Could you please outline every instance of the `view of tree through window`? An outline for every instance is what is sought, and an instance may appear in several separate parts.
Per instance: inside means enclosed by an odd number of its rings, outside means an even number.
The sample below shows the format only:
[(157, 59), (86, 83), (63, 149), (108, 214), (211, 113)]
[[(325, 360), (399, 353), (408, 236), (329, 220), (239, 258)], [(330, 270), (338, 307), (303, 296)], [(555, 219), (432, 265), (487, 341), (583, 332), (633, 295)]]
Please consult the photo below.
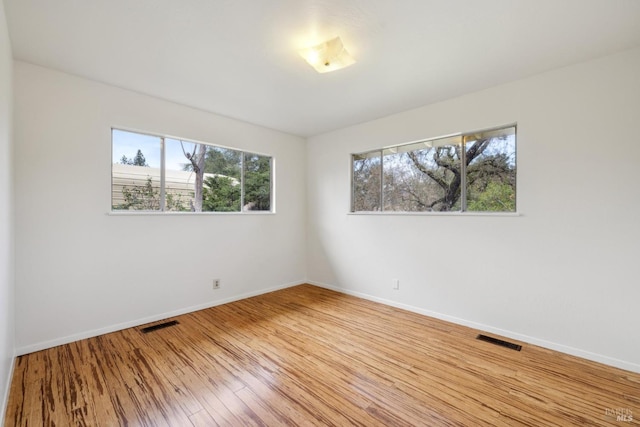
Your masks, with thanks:
[(406, 144), (352, 155), (352, 212), (374, 211), (424, 212), (437, 211), (516, 212), (516, 130), (514, 125), (510, 127)]
[(353, 156), (353, 198), (354, 210), (361, 211), (377, 211), (381, 210), (381, 173), (382, 169), (381, 156), (381, 152), (371, 152)]
[(114, 129), (112, 135), (112, 210), (121, 210), (209, 212), (271, 211), (271, 184), (272, 162), (271, 157), (206, 144), (142, 134)]

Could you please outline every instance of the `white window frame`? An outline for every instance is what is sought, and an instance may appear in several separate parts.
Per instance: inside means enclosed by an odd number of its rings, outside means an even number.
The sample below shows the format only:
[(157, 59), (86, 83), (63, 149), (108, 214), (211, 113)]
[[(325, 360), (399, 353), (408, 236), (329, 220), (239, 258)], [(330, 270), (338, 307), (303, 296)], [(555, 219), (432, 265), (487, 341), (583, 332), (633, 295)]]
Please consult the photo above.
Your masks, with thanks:
[[(270, 154), (246, 150), (233, 147), (190, 139), (166, 135), (118, 126), (112, 126), (110, 130), (111, 157), (110, 158), (110, 184), (109, 195), (110, 193), (109, 215), (206, 215), (267, 215), (276, 213), (275, 194), (275, 157)], [(189, 211), (169, 211), (165, 210), (166, 201), (165, 186), (166, 165), (165, 150), (165, 139), (181, 141), (190, 144), (201, 144), (212, 147), (233, 150), (241, 154), (241, 163), (240, 167), (241, 181), (241, 189), (240, 210), (227, 212), (217, 211), (203, 211), (199, 212)], [(120, 131), (149, 136), (160, 139), (160, 191), (159, 198), (160, 208), (156, 210), (113, 209), (113, 131)], [(269, 190), (270, 194), (269, 210), (244, 210), (245, 184), (244, 176), (245, 174), (245, 154), (261, 156), (269, 158), (270, 176), (269, 182), (270, 186)]]
[[(457, 133), (436, 137), (387, 146), (380, 148), (351, 154), (349, 163), (350, 171), (350, 198), (348, 215), (410, 215), (479, 216), (519, 216), (517, 196), (518, 192), (517, 172), (518, 168), (517, 162), (517, 123), (506, 124), (469, 132)], [(461, 165), (460, 172), (461, 176), (460, 191), (460, 209), (453, 211), (404, 211), (384, 210), (384, 160), (385, 152), (396, 152), (396, 150), (420, 144), (427, 144), (438, 141), (452, 141), (457, 139), (462, 148), (460, 161)], [(512, 128), (515, 139), (515, 165), (516, 177), (515, 190), (516, 198), (514, 211), (467, 211), (467, 186), (466, 143), (465, 138), (478, 134), (485, 134), (493, 132), (498, 132)], [(380, 211), (373, 211), (355, 210), (354, 160), (358, 157), (366, 156), (371, 157), (375, 153), (380, 153)], [(442, 144), (446, 145), (456, 145), (454, 144)]]

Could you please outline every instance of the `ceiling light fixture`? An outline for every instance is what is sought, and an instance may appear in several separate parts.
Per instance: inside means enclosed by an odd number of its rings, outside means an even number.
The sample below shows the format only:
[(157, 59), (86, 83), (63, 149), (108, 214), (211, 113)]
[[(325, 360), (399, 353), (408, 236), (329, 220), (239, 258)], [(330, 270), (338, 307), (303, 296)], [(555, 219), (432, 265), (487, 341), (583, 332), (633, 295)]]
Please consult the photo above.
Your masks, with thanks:
[(339, 70), (355, 63), (355, 61), (349, 54), (345, 48), (339, 36), (320, 44), (304, 49), (299, 52), (302, 57), (315, 69), (320, 73), (324, 73)]

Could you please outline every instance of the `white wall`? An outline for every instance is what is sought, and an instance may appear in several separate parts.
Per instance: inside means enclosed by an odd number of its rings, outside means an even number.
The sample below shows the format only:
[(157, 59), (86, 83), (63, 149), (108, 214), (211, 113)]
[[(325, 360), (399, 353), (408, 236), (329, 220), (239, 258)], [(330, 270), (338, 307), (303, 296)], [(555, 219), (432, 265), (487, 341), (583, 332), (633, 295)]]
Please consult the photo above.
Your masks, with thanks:
[[(16, 344), (19, 354), (153, 319), (302, 282), (305, 278), (306, 206), (300, 201), (306, 198), (305, 166), (306, 148), (303, 139), (17, 61), (14, 70), (15, 112), (16, 296)], [(277, 214), (177, 215), (108, 216), (110, 206), (111, 126), (142, 130), (274, 155), (276, 164)], [(212, 291), (212, 278), (221, 278), (221, 290)]]
[(11, 160), (12, 156), (11, 126), (12, 116), (12, 56), (4, 10), (4, 4), (0, 1), (0, 423), (4, 418), (4, 414), (10, 383), (14, 358), (14, 274), (13, 241), (13, 185)]
[[(312, 283), (325, 285), (541, 345), (640, 372), (640, 342), (637, 338), (640, 324), (638, 258), (640, 254), (640, 192), (638, 187), (640, 94), (640, 50), (635, 50), (574, 66), (312, 138), (308, 142), (308, 277)], [(348, 215), (350, 153), (462, 131), (469, 131), (518, 122), (518, 217)], [(392, 291), (391, 280), (400, 278), (400, 290)]]

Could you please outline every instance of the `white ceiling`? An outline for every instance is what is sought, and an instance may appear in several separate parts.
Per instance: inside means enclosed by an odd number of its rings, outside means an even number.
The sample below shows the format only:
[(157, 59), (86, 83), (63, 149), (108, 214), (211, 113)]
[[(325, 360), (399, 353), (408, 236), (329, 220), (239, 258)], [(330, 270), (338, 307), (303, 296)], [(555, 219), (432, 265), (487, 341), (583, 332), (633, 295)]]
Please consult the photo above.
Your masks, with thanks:
[[(491, 86), (640, 45), (640, 0), (4, 0), (14, 57), (19, 59), (301, 136), (309, 136), (352, 125)], [(335, 73), (318, 74), (298, 56), (297, 50), (338, 35), (358, 63)]]

